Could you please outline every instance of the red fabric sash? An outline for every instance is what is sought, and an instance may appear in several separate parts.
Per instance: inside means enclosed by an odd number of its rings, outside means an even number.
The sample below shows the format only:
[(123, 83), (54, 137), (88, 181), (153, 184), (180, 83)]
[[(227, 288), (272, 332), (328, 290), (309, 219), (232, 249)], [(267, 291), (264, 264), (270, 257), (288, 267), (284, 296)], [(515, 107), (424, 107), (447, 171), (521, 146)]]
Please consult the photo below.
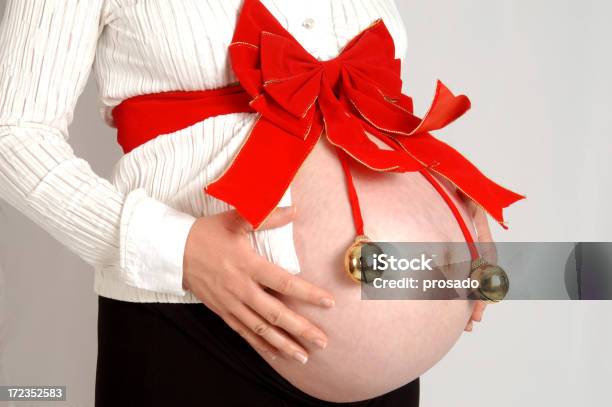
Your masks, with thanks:
[(215, 90), (180, 92), (166, 92), (154, 94), (139, 95), (125, 100), (113, 109), (112, 113), (114, 125), (117, 129), (117, 141), (126, 154), (135, 148), (153, 139), (159, 135), (168, 134), (193, 125), (207, 118), (225, 114), (254, 111), (249, 105), (250, 97), (239, 84)]
[[(170, 92), (139, 96), (125, 100), (112, 111), (118, 131), (118, 141), (126, 152), (158, 135), (174, 132), (212, 116), (237, 112), (259, 112), (257, 122), (233, 161), (222, 175), (205, 187), (207, 193), (233, 205), (256, 229), (277, 205), (299, 168), (323, 133), (329, 142), (343, 154), (376, 171), (406, 172), (415, 171), (443, 176), (483, 208), (505, 228), (502, 209), (524, 197), (500, 186), (489, 179), (455, 149), (432, 136), (430, 132), (444, 127), (465, 113), (470, 107), (470, 100), (464, 95), (455, 96), (439, 80), (431, 108), (422, 120), (413, 114), (412, 99), (401, 93), (400, 60), (395, 58), (394, 42), (383, 21), (379, 20), (353, 39), (335, 59), (321, 62), (307, 52), (280, 24), (258, 0), (245, 0), (230, 47), (231, 64), (240, 84), (217, 90), (189, 92)], [(366, 132), (387, 144), (387, 149), (380, 148), (368, 136)]]

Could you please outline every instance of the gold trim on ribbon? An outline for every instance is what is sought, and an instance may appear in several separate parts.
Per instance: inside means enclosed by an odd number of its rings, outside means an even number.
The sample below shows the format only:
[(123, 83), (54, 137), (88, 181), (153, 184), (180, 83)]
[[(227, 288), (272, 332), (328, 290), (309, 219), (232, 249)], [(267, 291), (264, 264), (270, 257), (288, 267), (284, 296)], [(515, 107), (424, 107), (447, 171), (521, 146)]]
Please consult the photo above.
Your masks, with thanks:
[(259, 49), (260, 47), (251, 43), (246, 42), (242, 41), (236, 41), (231, 43), (230, 43), (228, 47), (231, 47), (235, 45), (243, 45), (252, 47), (256, 49)]

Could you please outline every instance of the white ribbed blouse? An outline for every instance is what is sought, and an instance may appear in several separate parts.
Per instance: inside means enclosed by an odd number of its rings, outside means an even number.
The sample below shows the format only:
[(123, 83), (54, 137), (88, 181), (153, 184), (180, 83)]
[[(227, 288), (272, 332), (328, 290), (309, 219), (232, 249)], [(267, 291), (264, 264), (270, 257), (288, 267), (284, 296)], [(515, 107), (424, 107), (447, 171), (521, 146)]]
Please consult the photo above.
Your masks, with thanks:
[[(125, 155), (116, 164), (110, 181), (97, 176), (86, 161), (75, 156), (68, 142), (68, 129), (77, 99), (84, 87), (90, 72), (94, 74), (105, 119), (112, 126), (111, 109), (125, 99), (136, 95), (175, 90), (197, 90), (219, 88), (236, 81), (229, 64), (227, 52), (242, 0), (8, 0), (0, 31), (0, 196), (26, 215), (95, 268), (95, 292), (102, 296), (133, 302), (200, 302), (197, 298), (182, 288), (182, 264), (184, 247), (189, 230), (196, 218), (232, 209), (228, 204), (202, 193), (202, 187), (217, 177), (229, 163), (254, 123), (256, 115), (252, 113), (230, 114), (211, 118), (171, 134), (162, 135)], [(395, 40), (397, 57), (403, 58), (406, 48), (405, 30), (393, 0), (261, 0), (287, 30), (313, 55), (322, 60), (335, 57), (348, 41), (378, 18), (383, 18)], [(299, 265), (293, 244), (292, 225), (256, 232), (250, 237), (257, 252), (293, 273), (299, 273)], [(280, 205), (291, 204), (289, 188)]]

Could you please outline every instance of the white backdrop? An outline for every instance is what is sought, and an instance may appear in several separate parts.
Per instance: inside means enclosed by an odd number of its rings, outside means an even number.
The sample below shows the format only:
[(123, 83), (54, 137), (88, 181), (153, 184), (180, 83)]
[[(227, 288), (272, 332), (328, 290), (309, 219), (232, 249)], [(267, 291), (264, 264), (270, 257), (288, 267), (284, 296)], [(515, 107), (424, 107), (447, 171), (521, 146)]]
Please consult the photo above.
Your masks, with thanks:
[[(453, 91), (466, 93), (472, 100), (472, 111), (444, 131), (443, 138), (461, 150), (494, 179), (514, 190), (525, 194), (529, 198), (508, 209), (509, 232), (493, 225), (496, 241), (611, 241), (612, 218), (609, 214), (612, 182), (612, 103), (609, 97), (612, 91), (612, 60), (610, 52), (612, 2), (601, 0), (576, 1), (570, 0), (429, 0), (425, 1), (397, 0), (408, 32), (408, 58), (404, 70), (406, 91), (415, 96), (416, 111), (424, 113), (431, 96), (435, 78), (441, 78)], [(444, 360), (422, 378), (422, 403), (424, 407), (468, 406), (537, 406), (612, 405), (612, 398), (608, 391), (612, 373), (612, 327), (610, 316), (612, 302), (515, 302), (489, 306), (484, 322), (470, 335), (465, 335)]]
[[(612, 3), (605, 0), (461, 0), (397, 0), (408, 32), (408, 57), (404, 68), (406, 93), (414, 96), (417, 113), (424, 113), (432, 96), (436, 78), (443, 80), (453, 91), (467, 93), (474, 108), (440, 135), (480, 166), (491, 177), (506, 186), (529, 197), (508, 210), (509, 232), (494, 225), (495, 239), (502, 241), (611, 241), (612, 218), (606, 211), (611, 202), (612, 170), (608, 157), (612, 151), (612, 103), (608, 95), (612, 94), (610, 51)], [(612, 302), (553, 302), (509, 302), (489, 307), (484, 322), (465, 335), (442, 362), (422, 377), (422, 403), (424, 407), (546, 405), (564, 406), (583, 405), (602, 406), (611, 404), (607, 386), (612, 374), (612, 329), (609, 316)], [(7, 204), (0, 201), (0, 297), (0, 384), (68, 384), (70, 406), (92, 406), (95, 365), (96, 304), (91, 269)], [(80, 100), (71, 129), (71, 142), (77, 154), (88, 159), (99, 175), (108, 176), (119, 153), (112, 130), (104, 126), (97, 113), (96, 88), (90, 83)]]

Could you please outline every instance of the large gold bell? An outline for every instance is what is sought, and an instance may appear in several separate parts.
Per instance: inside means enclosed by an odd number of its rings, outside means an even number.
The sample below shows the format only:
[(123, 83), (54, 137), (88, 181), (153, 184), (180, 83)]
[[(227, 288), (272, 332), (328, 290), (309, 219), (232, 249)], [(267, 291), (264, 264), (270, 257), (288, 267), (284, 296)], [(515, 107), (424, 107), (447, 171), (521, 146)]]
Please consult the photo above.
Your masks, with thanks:
[(496, 303), (502, 301), (506, 296), (509, 290), (509, 280), (506, 272), (499, 266), (490, 264), (485, 260), (480, 258), (472, 262), (470, 277), (473, 280), (478, 281), (479, 285), (475, 290), (482, 301), (489, 303)]
[(362, 250), (367, 247), (367, 253), (377, 253), (379, 254), (383, 252), (379, 246), (375, 244), (365, 235), (358, 235), (353, 242), (345, 252), (344, 263), (345, 269), (349, 276), (356, 282), (360, 282), (371, 283), (374, 279), (382, 274), (382, 272), (374, 270), (371, 264), (370, 264), (362, 258)]

